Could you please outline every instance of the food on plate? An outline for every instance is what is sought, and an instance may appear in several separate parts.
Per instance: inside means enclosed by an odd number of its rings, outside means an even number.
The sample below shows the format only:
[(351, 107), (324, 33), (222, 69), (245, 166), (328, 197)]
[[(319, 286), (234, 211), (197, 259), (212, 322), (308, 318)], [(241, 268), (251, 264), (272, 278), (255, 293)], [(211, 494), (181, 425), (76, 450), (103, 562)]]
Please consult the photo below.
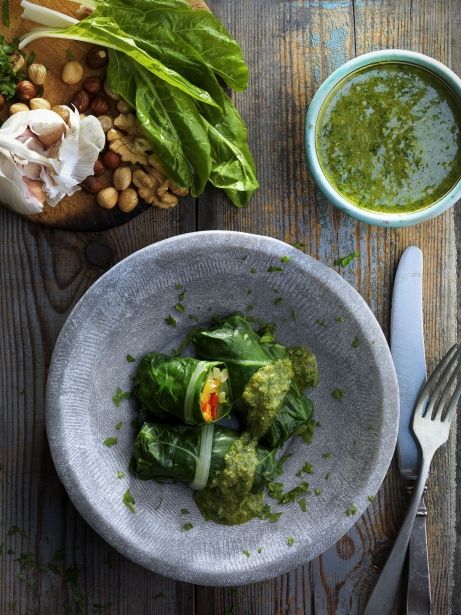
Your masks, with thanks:
[[(250, 323), (240, 314), (234, 314), (208, 329), (199, 331), (192, 337), (197, 356), (205, 359), (222, 361), (228, 367), (234, 400), (234, 409), (248, 417), (255, 435), (262, 433), (263, 441), (271, 446), (280, 446), (295, 433), (299, 435), (309, 429), (313, 411), (312, 403), (299, 390), (318, 385), (318, 370), (315, 356), (307, 349), (294, 348), (290, 349), (274, 342), (274, 334), (264, 328), (259, 335), (254, 331)], [(263, 367), (272, 371), (275, 358), (282, 361), (279, 365), (285, 381), (289, 383), (288, 389), (284, 394), (281, 407), (277, 409), (266, 407), (264, 413), (252, 412), (248, 405), (241, 402), (245, 389), (254, 375), (260, 372), (259, 379), (263, 378), (269, 383), (270, 371), (261, 371)], [(268, 429), (263, 431), (269, 414), (273, 419)], [(283, 358), (289, 360), (289, 365), (283, 362)], [(250, 396), (249, 389), (246, 394), (248, 400)]]
[(177, 205), (178, 197), (190, 192), (194, 196), (200, 195), (208, 181), (226, 192), (236, 206), (245, 206), (259, 185), (256, 178), (254, 161), (248, 146), (245, 124), (221, 85), (220, 80), (237, 91), (245, 90), (248, 82), (248, 69), (239, 46), (222, 25), (209, 11), (193, 9), (183, 0), (92, 0), (87, 3), (92, 10), (80, 20), (23, 0), (23, 17), (45, 26), (28, 32), (22, 39), (20, 48), (42, 37), (52, 37), (90, 42), (96, 45), (87, 58), (87, 65), (107, 70), (107, 82), (102, 93), (97, 83), (88, 83), (76, 60), (70, 60), (62, 75), (68, 83), (83, 83), (83, 89), (75, 94), (74, 104), (83, 112), (90, 108), (87, 98), (94, 95), (94, 114), (107, 116), (107, 100), (123, 103), (114, 127), (106, 131), (110, 149), (120, 154), (123, 162), (142, 166), (136, 176), (133, 172), (133, 184), (144, 201), (160, 207), (171, 207)]
[(218, 361), (210, 362), (187, 357), (171, 357), (157, 352), (153, 352), (144, 356), (139, 366), (133, 381), (133, 392), (142, 410), (151, 417), (170, 415), (176, 416), (180, 420), (189, 425), (201, 425), (219, 420), (228, 414), (231, 406), (231, 393), (228, 380), (228, 372), (224, 364)]
[(331, 185), (347, 200), (364, 209), (385, 212), (401, 213), (421, 210), (433, 204), (449, 192), (461, 176), (461, 102), (450, 88), (437, 76), (424, 68), (408, 63), (388, 61), (363, 67), (346, 77), (336, 85), (323, 104), (316, 129), (316, 148), (321, 167)]
[[(263, 493), (266, 486), (269, 496), (281, 503), (287, 503), (308, 492), (308, 485), (305, 481), (285, 494), (280, 483), (273, 482), (287, 457), (277, 461), (276, 455), (281, 446), (292, 436), (313, 432), (313, 403), (300, 391), (300, 386), (314, 386), (318, 381), (317, 365), (313, 354), (305, 347), (288, 348), (275, 342), (275, 326), (266, 326), (257, 333), (242, 315), (234, 314), (224, 319), (217, 319), (213, 327), (194, 330), (186, 337), (185, 344), (192, 339), (198, 358), (174, 356), (153, 352), (143, 357), (134, 376), (132, 392), (140, 407), (140, 419), (144, 422), (135, 440), (131, 469), (138, 478), (162, 482), (172, 480), (187, 483), (195, 491), (194, 499), (204, 518), (225, 524), (243, 523), (255, 517), (277, 520), (281, 513), (272, 513), (263, 500)], [(230, 412), (231, 404), (235, 414), (231, 422), (233, 430), (218, 422)]]

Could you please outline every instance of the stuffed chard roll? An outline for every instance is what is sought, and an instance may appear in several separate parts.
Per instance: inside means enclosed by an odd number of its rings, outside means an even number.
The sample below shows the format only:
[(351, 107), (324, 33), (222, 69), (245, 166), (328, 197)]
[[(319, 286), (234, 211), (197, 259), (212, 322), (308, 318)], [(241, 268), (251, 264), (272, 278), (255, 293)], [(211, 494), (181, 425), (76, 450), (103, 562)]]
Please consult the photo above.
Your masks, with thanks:
[(246, 433), (241, 435), (234, 431), (211, 424), (200, 428), (183, 425), (174, 426), (151, 423), (144, 423), (134, 443), (134, 453), (131, 464), (131, 470), (139, 478), (145, 480), (153, 479), (159, 482), (177, 481), (186, 483), (196, 491), (195, 500), (203, 515), (219, 523), (229, 524), (242, 523), (260, 514), (263, 506), (262, 495), (263, 486), (277, 475), (277, 463), (275, 459), (275, 450), (271, 451), (257, 445), (255, 440)]
[(162, 353), (152, 352), (143, 357), (133, 381), (133, 392), (142, 409), (147, 415), (160, 418), (170, 415), (175, 416), (186, 424), (199, 425), (216, 421), (225, 416), (229, 413), (231, 405), (228, 371), (225, 365), (219, 361), (205, 361), (187, 357), (171, 357)]
[(192, 340), (199, 356), (204, 358), (224, 361), (228, 367), (234, 398), (237, 408), (246, 417), (246, 428), (258, 438), (262, 436), (261, 443), (274, 448), (279, 447), (293, 435), (303, 433), (312, 428), (313, 403), (301, 393), (300, 387), (315, 386), (319, 380), (315, 356), (306, 348), (287, 348), (283, 345), (274, 343), (274, 333), (263, 332), (261, 337), (244, 317), (236, 313), (210, 329), (197, 332)]

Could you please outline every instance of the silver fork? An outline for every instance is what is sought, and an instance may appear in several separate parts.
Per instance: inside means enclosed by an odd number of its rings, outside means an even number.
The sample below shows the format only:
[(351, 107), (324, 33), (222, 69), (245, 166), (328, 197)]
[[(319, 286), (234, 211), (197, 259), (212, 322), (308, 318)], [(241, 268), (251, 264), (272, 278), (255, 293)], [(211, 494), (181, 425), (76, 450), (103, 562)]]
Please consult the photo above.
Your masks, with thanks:
[(413, 420), (413, 430), (422, 452), (420, 472), (407, 513), (394, 545), (366, 607), (364, 615), (386, 615), (391, 614), (399, 586), (406, 553), (417, 511), (429, 472), (431, 461), (436, 450), (447, 441), (451, 422), (461, 396), (461, 382), (450, 397), (450, 392), (458, 375), (457, 362), (461, 353), (461, 348), (455, 345), (448, 352), (440, 362), (421, 391), (415, 405)]

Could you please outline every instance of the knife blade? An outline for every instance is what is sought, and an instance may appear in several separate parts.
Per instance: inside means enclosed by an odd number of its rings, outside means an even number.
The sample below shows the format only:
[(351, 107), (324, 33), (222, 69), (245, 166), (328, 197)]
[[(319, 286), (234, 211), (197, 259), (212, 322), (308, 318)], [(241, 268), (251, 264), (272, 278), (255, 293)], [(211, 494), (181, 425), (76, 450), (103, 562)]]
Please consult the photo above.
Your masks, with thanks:
[[(414, 406), (419, 392), (426, 380), (426, 368), (423, 323), (423, 293), (422, 289), (423, 255), (419, 248), (412, 246), (405, 250), (400, 260), (396, 274), (394, 284), (391, 313), (391, 351), (396, 370), (399, 387), (400, 401), (400, 417), (397, 447), (400, 471), (408, 480), (409, 490), (417, 476), (419, 464), (419, 450), (413, 437), (411, 425)], [(423, 496), (421, 500), (411, 537), (408, 552), (408, 579), (406, 603), (408, 615), (430, 615), (431, 591), (427, 548), (426, 519), (427, 513)]]
[(414, 405), (419, 392), (426, 379), (426, 368), (423, 325), (422, 292), (423, 254), (419, 248), (412, 246), (405, 250), (400, 260), (396, 274), (394, 284), (391, 313), (391, 351), (396, 370), (399, 388), (400, 400), (400, 418), (397, 448), (398, 452), (400, 472), (407, 478), (416, 478), (419, 462), (419, 453), (417, 445), (412, 435), (411, 424)]

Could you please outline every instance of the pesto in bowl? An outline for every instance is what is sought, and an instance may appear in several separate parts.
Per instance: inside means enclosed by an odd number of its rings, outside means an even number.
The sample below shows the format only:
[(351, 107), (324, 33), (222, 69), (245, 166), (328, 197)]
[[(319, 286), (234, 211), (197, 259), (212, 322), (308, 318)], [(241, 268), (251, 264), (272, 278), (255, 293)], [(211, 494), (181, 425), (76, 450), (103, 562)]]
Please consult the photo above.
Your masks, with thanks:
[(436, 217), (454, 205), (461, 196), (461, 79), (445, 65), (432, 58), (416, 52), (396, 49), (386, 49), (361, 55), (343, 64), (324, 81), (312, 99), (306, 114), (305, 141), (307, 163), (312, 176), (328, 201), (346, 213), (368, 224), (390, 227), (405, 227)]

